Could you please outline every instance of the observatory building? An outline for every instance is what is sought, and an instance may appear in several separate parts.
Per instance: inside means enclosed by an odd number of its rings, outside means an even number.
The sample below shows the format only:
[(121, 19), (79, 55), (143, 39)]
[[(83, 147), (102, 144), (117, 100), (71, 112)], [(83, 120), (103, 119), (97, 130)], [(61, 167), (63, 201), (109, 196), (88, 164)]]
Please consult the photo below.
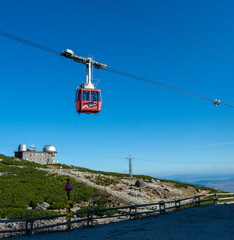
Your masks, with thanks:
[(52, 145), (45, 145), (43, 149), (43, 151), (36, 151), (36, 149), (35, 147), (31, 147), (27, 148), (26, 144), (23, 143), (18, 146), (18, 151), (15, 152), (15, 157), (34, 162), (41, 164), (54, 164), (59, 162), (56, 160), (56, 156), (57, 152), (54, 146)]

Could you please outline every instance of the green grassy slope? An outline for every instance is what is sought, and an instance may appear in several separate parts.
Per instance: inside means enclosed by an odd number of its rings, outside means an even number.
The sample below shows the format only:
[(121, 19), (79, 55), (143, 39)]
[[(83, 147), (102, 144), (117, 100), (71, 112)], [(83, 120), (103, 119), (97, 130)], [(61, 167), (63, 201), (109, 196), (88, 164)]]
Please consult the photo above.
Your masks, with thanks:
[[(0, 180), (0, 218), (19, 218), (43, 216), (58, 214), (60, 213), (54, 210), (64, 209), (66, 204), (66, 193), (63, 189), (66, 182), (67, 176), (61, 176), (54, 174), (49, 174), (44, 171), (36, 169), (36, 167), (47, 167), (42, 165), (22, 160), (14, 160), (15, 158), (0, 155)], [(97, 189), (91, 188), (82, 183), (78, 183), (71, 178), (71, 182), (74, 188), (71, 195), (72, 200), (76, 203), (89, 202), (92, 195), (96, 194), (100, 194)], [(51, 205), (49, 210), (26, 210), (27, 207), (34, 207), (37, 203), (41, 204), (45, 201)]]

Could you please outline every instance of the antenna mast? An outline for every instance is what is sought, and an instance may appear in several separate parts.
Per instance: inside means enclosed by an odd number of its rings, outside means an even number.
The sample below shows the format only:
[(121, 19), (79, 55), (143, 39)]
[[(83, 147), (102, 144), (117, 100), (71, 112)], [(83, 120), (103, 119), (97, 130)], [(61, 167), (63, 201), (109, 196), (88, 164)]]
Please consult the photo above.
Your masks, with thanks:
[(131, 179), (133, 174), (132, 163), (132, 159), (135, 159), (131, 157), (133, 156), (129, 155), (128, 160), (129, 158), (129, 176)]

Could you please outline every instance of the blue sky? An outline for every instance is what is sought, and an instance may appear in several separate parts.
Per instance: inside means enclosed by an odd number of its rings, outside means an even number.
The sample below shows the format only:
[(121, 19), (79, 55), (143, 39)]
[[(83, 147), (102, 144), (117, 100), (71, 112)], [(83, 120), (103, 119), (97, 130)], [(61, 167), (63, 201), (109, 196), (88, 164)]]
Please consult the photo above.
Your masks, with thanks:
[[(78, 115), (75, 111), (74, 100), (75, 88), (85, 80), (85, 66), (66, 59), (0, 36), (1, 56), (1, 85), (0, 152), (12, 156), (19, 143), (34, 144), (39, 151), (47, 144), (54, 144), (59, 152), (58, 159), (62, 163), (109, 171), (128, 172), (128, 163), (126, 157), (130, 154), (135, 157), (133, 164), (134, 173), (149, 174), (156, 176), (189, 173), (234, 173), (234, 142), (234, 109), (226, 106), (214, 107), (211, 102), (165, 89), (132, 79), (113, 74), (102, 70), (94, 70), (94, 78), (100, 80), (98, 87), (102, 90), (103, 105), (100, 115)], [(0, 30), (5, 31), (60, 51), (69, 48), (83, 57), (94, 56), (95, 60), (106, 64), (110, 67), (166, 83), (230, 102), (234, 102), (233, 92), (234, 82), (233, 57), (220, 53), (136, 20), (96, 5), (87, 0), (26, 1), (2, 0), (0, 4)], [(104, 3), (200, 41), (234, 54), (233, 44), (234, 40), (233, 27), (234, 22), (233, 9), (234, 5), (233, 1), (174, 1), (170, 0), (160, 1), (147, 0), (143, 1), (99, 0)]]

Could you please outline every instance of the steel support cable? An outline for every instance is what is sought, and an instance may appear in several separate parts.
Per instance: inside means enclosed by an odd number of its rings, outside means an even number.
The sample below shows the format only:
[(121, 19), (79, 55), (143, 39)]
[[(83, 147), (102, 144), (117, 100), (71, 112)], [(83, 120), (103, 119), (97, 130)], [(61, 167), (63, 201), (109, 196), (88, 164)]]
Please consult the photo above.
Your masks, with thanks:
[(209, 162), (202, 162), (201, 161), (195, 162), (190, 162), (186, 161), (188, 162), (178, 161), (179, 162), (175, 161), (156, 161), (158, 160), (154, 161), (155, 160), (141, 159), (135, 158), (136, 161), (152, 162), (157, 163), (161, 163), (159, 164), (163, 163), (178, 164), (234, 164), (234, 162), (211, 162), (213, 161)]
[(225, 106), (233, 107), (234, 109), (234, 104), (232, 103), (221, 100), (220, 99), (220, 104), (227, 105)]
[[(204, 99), (205, 100), (212, 101), (216, 100), (214, 98), (203, 95), (184, 89), (176, 87), (163, 83), (149, 79), (145, 78), (129, 73), (121, 71), (111, 68), (108, 67), (106, 70), (113, 73), (138, 80), (149, 83), (155, 85), (165, 88), (175, 91), (180, 92), (186, 94)], [(19, 37), (0, 30), (0, 35), (7, 37), (20, 42), (43, 50), (57, 55), (62, 56), (60, 51), (55, 50), (42, 45), (25, 39)], [(221, 100), (220, 103), (227, 106), (232, 107), (234, 108), (234, 104), (232, 103), (226, 102)]]
[(3, 31), (0, 31), (0, 35), (7, 37), (20, 42), (43, 50), (57, 55), (61, 55), (62, 54), (58, 51), (47, 47), (37, 43), (24, 39), (14, 35), (8, 33)]
[[(195, 92), (180, 88), (167, 84), (157, 81), (146, 78), (141, 77), (133, 74), (121, 71), (111, 68), (108, 67), (108, 68), (104, 70), (117, 74), (127, 77), (131, 78), (151, 84), (159, 86), (165, 88), (182, 93), (200, 98), (206, 100), (214, 102), (216, 100), (215, 98), (200, 94)], [(222, 100), (220, 100), (220, 104), (222, 104), (234, 108), (234, 104), (229, 102), (226, 102)]]
[[(205, 161), (207, 162), (196, 161), (192, 162), (184, 161), (171, 161), (157, 160), (147, 159), (137, 158), (138, 157), (134, 158), (134, 161), (152, 162), (157, 163), (173, 163), (178, 164), (176, 163), (185, 164), (219, 164), (234, 164), (234, 162), (221, 162), (223, 161), (218, 162), (214, 162), (210, 161), (211, 162)], [(86, 154), (82, 154), (80, 155), (84, 157), (103, 158), (110, 158), (122, 160), (126, 160), (126, 157), (120, 156), (109, 155), (104, 155)], [(79, 154), (76, 152), (59, 152), (67, 155), (68, 154)]]
[(200, 45), (216, 51), (227, 55), (233, 57), (234, 57), (234, 54), (232, 54), (228, 52), (217, 48), (205, 43), (182, 34), (169, 29), (149, 21), (142, 18), (128, 13), (112, 7), (108, 5), (95, 0), (88, 0), (91, 2), (95, 4), (106, 8), (112, 11), (117, 12), (121, 14), (132, 18), (145, 23), (153, 26), (157, 28), (165, 31), (174, 35), (181, 37), (185, 39), (193, 42)]
[(113, 69), (108, 67), (106, 70), (113, 73), (118, 74), (123, 76), (128, 77), (145, 82), (155, 85), (165, 88), (175, 91), (190, 95), (201, 98), (205, 100), (212, 101), (214, 101), (214, 98), (200, 94), (184, 89), (172, 86), (168, 84), (167, 84), (157, 81), (145, 78), (135, 75), (128, 73)]

